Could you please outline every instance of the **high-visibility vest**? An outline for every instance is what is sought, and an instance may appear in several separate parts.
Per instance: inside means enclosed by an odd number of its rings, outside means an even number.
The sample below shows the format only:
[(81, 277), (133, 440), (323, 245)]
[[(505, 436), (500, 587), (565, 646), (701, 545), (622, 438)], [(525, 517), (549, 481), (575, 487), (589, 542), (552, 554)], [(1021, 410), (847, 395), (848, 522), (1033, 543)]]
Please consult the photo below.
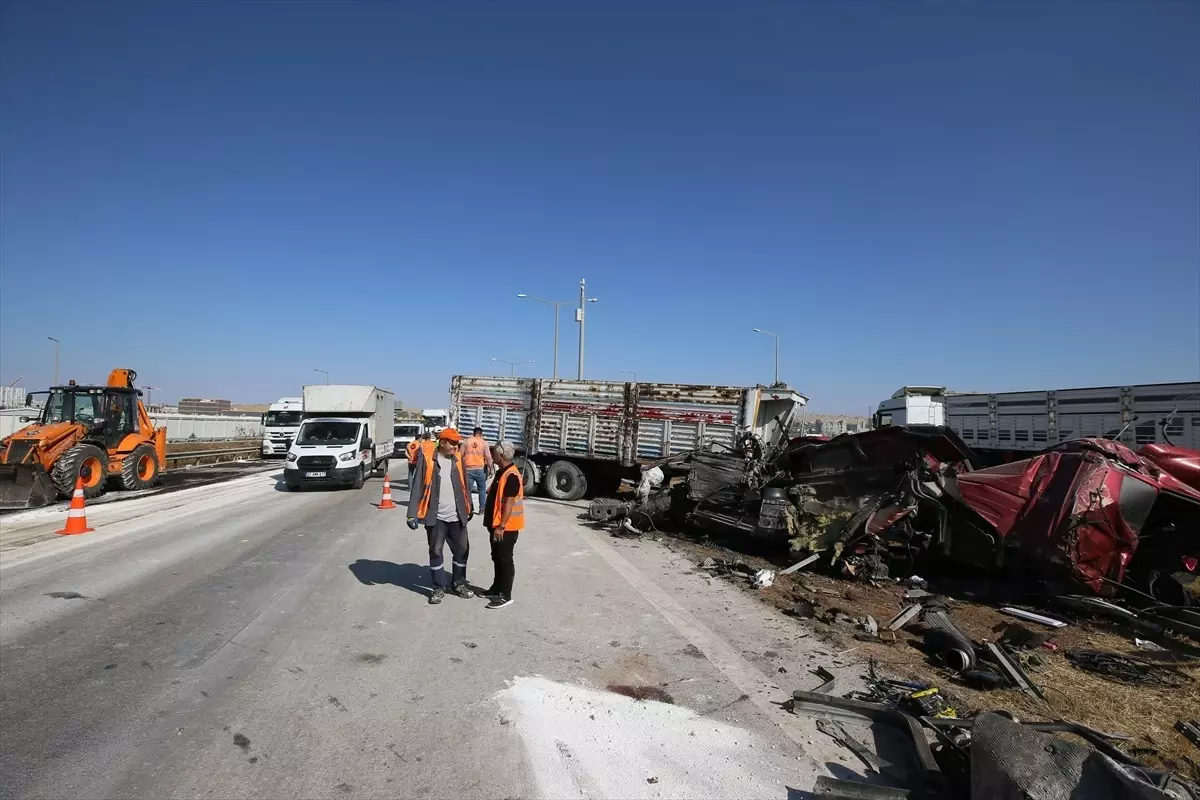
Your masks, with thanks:
[[(429, 508), (434, 475), (437, 464), (436, 457), (431, 458), (427, 456), (422, 492), (417, 511), (417, 518), (422, 520), (426, 518)], [(455, 452), (453, 456), (454, 466), (458, 473), (460, 486), (463, 494), (463, 503), (462, 508), (469, 510), (472, 508), (462, 461), (459, 453)]]
[(507, 524), (504, 528), (505, 531), (519, 531), (524, 529), (524, 504), (523, 481), (520, 469), (513, 463), (497, 474), (494, 485), (496, 493), (493, 516), (491, 523), (492, 530), (499, 529), (503, 519), (503, 503), (506, 498), (503, 496), (506, 478), (510, 474), (516, 477), (518, 485), (518, 493), (513, 499), (512, 510)]
[(473, 435), (466, 440), (465, 445), (466, 452), (464, 456), (464, 463), (467, 470), (476, 470), (483, 469), (486, 464), (486, 456), (485, 456), (487, 445), (482, 436), (475, 436)]
[(432, 464), (438, 446), (436, 442), (432, 440), (425, 440), (420, 443), (419, 450), (424, 453), (426, 462)]
[(410, 463), (415, 463), (420, 446), (420, 442), (418, 440), (414, 440), (409, 442), (406, 448), (407, 456)]

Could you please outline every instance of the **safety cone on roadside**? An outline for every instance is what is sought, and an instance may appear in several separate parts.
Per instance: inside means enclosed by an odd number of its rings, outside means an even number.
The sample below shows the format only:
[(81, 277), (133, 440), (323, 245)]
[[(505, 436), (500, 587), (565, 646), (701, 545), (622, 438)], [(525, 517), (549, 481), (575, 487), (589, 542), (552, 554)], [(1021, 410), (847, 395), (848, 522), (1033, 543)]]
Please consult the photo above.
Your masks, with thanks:
[(393, 509), (398, 506), (393, 502), (391, 494), (390, 483), (388, 476), (385, 474), (384, 478), (382, 500), (378, 507), (380, 510), (389, 509)]
[(87, 526), (85, 507), (85, 500), (83, 487), (82, 476), (77, 476), (74, 491), (69, 506), (66, 524), (63, 529), (55, 532), (60, 535), (71, 535), (88, 533), (95, 530)]

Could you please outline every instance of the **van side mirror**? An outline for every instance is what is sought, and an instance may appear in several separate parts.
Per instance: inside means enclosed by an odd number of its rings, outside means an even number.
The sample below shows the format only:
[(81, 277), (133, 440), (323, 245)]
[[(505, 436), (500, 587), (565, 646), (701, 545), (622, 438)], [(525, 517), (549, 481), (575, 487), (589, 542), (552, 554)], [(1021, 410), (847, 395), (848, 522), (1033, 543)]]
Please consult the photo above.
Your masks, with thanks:
[(21, 423), (27, 423), (31, 422), (36, 421), (37, 418), (26, 416), (21, 416), (18, 418)]

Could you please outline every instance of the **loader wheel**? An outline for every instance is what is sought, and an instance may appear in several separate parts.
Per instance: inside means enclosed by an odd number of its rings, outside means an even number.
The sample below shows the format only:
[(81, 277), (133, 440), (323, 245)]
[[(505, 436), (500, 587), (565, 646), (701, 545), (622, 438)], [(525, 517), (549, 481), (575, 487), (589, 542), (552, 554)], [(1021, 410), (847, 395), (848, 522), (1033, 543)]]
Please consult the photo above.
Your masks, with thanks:
[(93, 444), (78, 444), (65, 453), (52, 467), (52, 480), (60, 497), (69, 498), (73, 493), (77, 475), (82, 478), (84, 495), (88, 498), (93, 498), (103, 493), (108, 473), (108, 460), (106, 452)]
[(133, 450), (123, 461), (120, 477), (122, 487), (126, 490), (139, 490), (151, 488), (158, 481), (159, 469), (156, 452), (150, 444), (142, 444)]
[(587, 490), (587, 480), (582, 470), (574, 463), (564, 460), (554, 462), (547, 470), (543, 480), (543, 488), (547, 495), (553, 499), (565, 501), (575, 501), (583, 497)]

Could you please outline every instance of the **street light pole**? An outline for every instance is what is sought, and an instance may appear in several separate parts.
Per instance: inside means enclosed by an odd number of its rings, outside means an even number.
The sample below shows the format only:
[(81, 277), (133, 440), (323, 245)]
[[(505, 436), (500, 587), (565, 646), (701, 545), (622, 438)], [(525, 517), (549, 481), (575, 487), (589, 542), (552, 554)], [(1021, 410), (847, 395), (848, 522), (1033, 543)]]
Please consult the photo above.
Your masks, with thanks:
[(536, 362), (532, 360), (522, 361), (510, 361), (493, 357), (489, 360), (510, 365), (510, 377), (515, 377), (515, 368), (517, 365), (532, 364)]
[(598, 298), (590, 298), (586, 297), (586, 279), (580, 278), (580, 288), (579, 307), (576, 314), (579, 327), (577, 379), (583, 381), (584, 373), (585, 329), (585, 305), (588, 303), (594, 303), (598, 301)]
[(314, 368), (314, 371), (325, 374), (325, 382), (327, 386), (329, 383), (329, 372), (325, 370), (319, 369)]
[(553, 379), (558, 380), (558, 375), (559, 323), (559, 311), (562, 306), (570, 303), (573, 301), (564, 301), (558, 302), (550, 301), (524, 293), (518, 293), (517, 298), (530, 299), (544, 304), (554, 308), (555, 317), (554, 332), (553, 357)]
[(774, 383), (776, 386), (779, 382), (779, 346), (780, 338), (778, 334), (758, 328), (756, 328), (752, 331), (773, 337), (775, 341), (775, 372)]
[(152, 405), (152, 392), (157, 389), (161, 389), (163, 387), (144, 386), (143, 389), (145, 389), (147, 393), (147, 398), (146, 405), (148, 406)]
[(57, 386), (59, 383), (59, 367), (60, 343), (58, 339), (48, 336), (47, 338), (55, 343), (55, 356), (53, 386)]
[(627, 374), (631, 375), (633, 379), (633, 382), (637, 383), (637, 376), (636, 372), (631, 371), (622, 369), (621, 372)]

